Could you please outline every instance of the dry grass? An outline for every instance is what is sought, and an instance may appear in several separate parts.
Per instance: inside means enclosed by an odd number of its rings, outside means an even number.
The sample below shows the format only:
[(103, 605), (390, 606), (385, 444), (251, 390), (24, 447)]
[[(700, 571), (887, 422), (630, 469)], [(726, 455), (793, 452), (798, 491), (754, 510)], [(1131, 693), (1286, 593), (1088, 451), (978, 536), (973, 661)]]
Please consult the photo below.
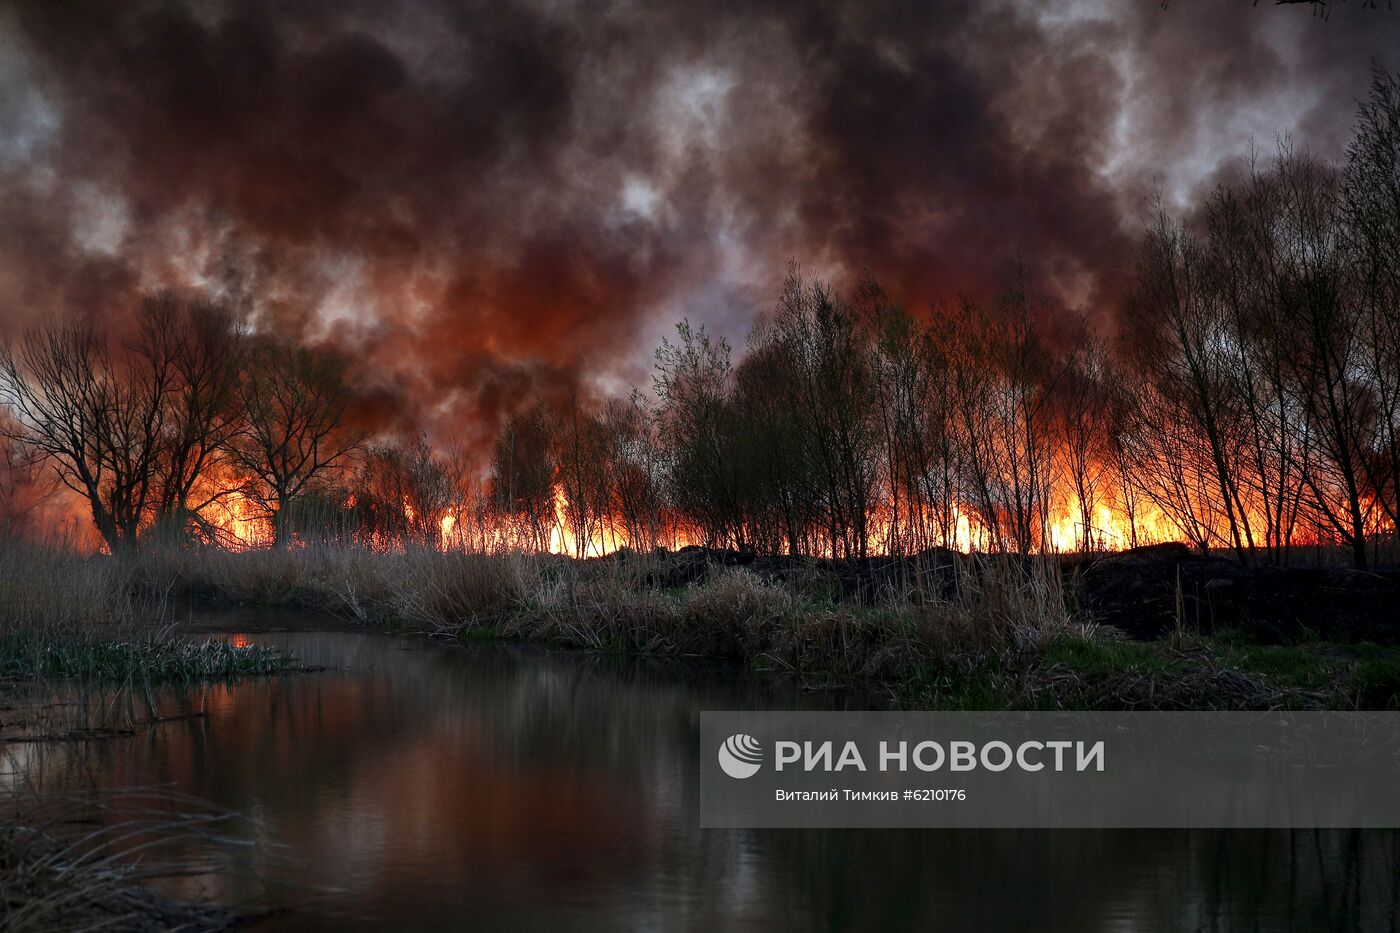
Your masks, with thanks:
[(1211, 646), (1184, 652), (1180, 643), (1118, 645), (1072, 605), (1054, 568), (1044, 562), (985, 559), (963, 561), (949, 578), (921, 577), (866, 592), (864, 601), (843, 597), (830, 568), (799, 566), (780, 577), (663, 554), (578, 562), (550, 555), (444, 553), (431, 550), (385, 553), (350, 547), (312, 547), (273, 552), (230, 553), (209, 549), (153, 551), (126, 563), (51, 553), (31, 554), (10, 572), (31, 583), (0, 608), (47, 620), (47, 632), (105, 631), (110, 639), (126, 627), (161, 616), (160, 606), (173, 597), (325, 612), (379, 628), (464, 638), (544, 641), (591, 650), (727, 658), (764, 670), (794, 672), (810, 682), (888, 689), (907, 705), (932, 707), (1173, 708), (1272, 708), (1278, 706), (1356, 705), (1346, 686), (1333, 690), (1268, 670), (1261, 674)]
[(625, 559), (579, 562), (548, 555), (443, 553), (429, 550), (383, 553), (351, 548), (306, 548), (287, 551), (232, 554), (202, 550), (152, 556), (136, 576), (164, 587), (173, 575), (177, 592), (243, 604), (291, 607), (328, 612), (369, 625), (455, 637), (543, 641), (592, 650), (730, 658), (760, 668), (795, 672), (815, 681), (898, 688), (933, 671), (947, 673), (995, 666), (1023, 672), (1047, 643), (1061, 637), (1086, 637), (1092, 629), (1068, 605), (1057, 573), (1047, 566), (993, 560), (975, 561), (962, 570), (952, 596), (936, 581), (883, 589), (872, 603), (835, 599), (833, 585), (814, 571), (779, 580), (763, 579), (744, 568), (711, 566), (689, 585), (668, 585), (677, 558), (667, 555), (632, 555)]
[[(184, 877), (220, 869), (215, 863), (193, 863), (188, 858), (191, 842), (214, 854), (244, 842), (227, 834), (235, 815), (165, 790), (115, 793), (102, 798), (44, 795), (23, 787), (6, 793), (0, 802), (6, 809), (17, 808), (22, 817), (0, 826), (0, 929), (17, 933), (56, 933), (97, 930), (140, 931), (170, 930), (207, 931), (231, 929), (250, 918), (225, 907), (176, 901), (158, 895), (147, 885), (159, 879)], [(75, 831), (75, 827), (95, 824), (100, 828)]]
[[(152, 684), (231, 677), (285, 670), (294, 664), (290, 658), (261, 648), (238, 648), (220, 641), (195, 642), (172, 636), (168, 608), (179, 570), (175, 565), (77, 556), (63, 547), (0, 541), (0, 705), (6, 709), (1, 748), (25, 750), (26, 761), (53, 740), (109, 738), (153, 721)], [(155, 894), (144, 884), (160, 877), (188, 873), (195, 866), (159, 857), (171, 842), (217, 842), (231, 815), (167, 793), (122, 795), (119, 799), (46, 795), (31, 787), (6, 784), (0, 792), (0, 928), (9, 931), (126, 930), (222, 930), (247, 918), (223, 907), (174, 901)], [(81, 680), (81, 702), (52, 704), (48, 681)], [(27, 770), (0, 757), (0, 770), (16, 776)], [(74, 834), (74, 826), (101, 824), (99, 831)], [(64, 742), (81, 753), (85, 743)], [(144, 701), (146, 719), (135, 711)]]
[(170, 574), (163, 582), (139, 575), (136, 566), (98, 556), (81, 556), (62, 546), (0, 540), (0, 577), (5, 583), (0, 589), (0, 636), (24, 629), (69, 634), (98, 630), (130, 633), (133, 629), (160, 622), (165, 603), (165, 595), (174, 579)]
[(292, 660), (265, 649), (236, 648), (220, 641), (193, 642), (172, 637), (169, 615), (170, 596), (179, 579), (179, 567), (154, 561), (116, 561), (98, 556), (80, 557), (59, 547), (0, 542), (0, 617), (0, 682), (73, 678), (115, 684), (139, 684), (266, 673), (291, 668)]

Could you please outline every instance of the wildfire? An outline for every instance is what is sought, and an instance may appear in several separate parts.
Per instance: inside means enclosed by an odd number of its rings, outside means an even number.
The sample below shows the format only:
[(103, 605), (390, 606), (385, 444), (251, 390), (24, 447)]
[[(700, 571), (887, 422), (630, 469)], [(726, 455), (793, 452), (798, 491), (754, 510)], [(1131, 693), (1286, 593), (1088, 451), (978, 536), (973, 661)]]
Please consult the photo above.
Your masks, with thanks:
[[(1115, 490), (1110, 489), (1092, 507), (1087, 528), (1078, 498), (1071, 493), (1057, 496), (1044, 524), (1046, 549), (1052, 552), (1107, 551), (1183, 539), (1181, 533), (1161, 511), (1140, 504), (1135, 515), (1123, 507)], [(591, 520), (586, 545), (580, 547), (580, 533), (570, 520), (574, 512), (563, 485), (555, 485), (547, 534), (547, 552), (572, 557), (603, 557), (625, 547), (649, 547), (648, 542), (632, 543), (620, 523), (607, 516)], [(514, 524), (484, 508), (467, 515), (450, 509), (427, 527), (438, 529), (434, 545), (443, 550), (531, 550), (530, 535), (520, 533)], [(233, 489), (218, 497), (200, 513), (218, 544), (238, 550), (264, 547), (272, 542), (272, 523), (263, 509), (239, 491)], [(957, 505), (949, 511), (953, 529), (944, 540), (963, 553), (994, 550), (997, 537), (974, 509)], [(907, 519), (903, 519), (898, 534), (888, 507), (872, 516), (870, 536), (872, 551), (890, 550), (896, 538), (908, 539)], [(659, 543), (674, 548), (701, 542), (678, 527), (671, 527)], [(403, 547), (403, 543), (376, 534), (358, 540), (368, 547), (387, 550)], [(411, 526), (419, 517), (413, 505), (406, 497), (401, 506), (403, 516)], [(352, 494), (343, 501), (343, 508), (353, 512), (358, 502)]]
[(271, 541), (271, 532), (268, 521), (256, 504), (239, 491), (231, 490), (213, 500), (201, 513), (202, 519), (216, 530), (219, 543), (239, 549), (263, 546)]
[(617, 550), (627, 542), (619, 540), (615, 534), (610, 542), (600, 528), (590, 535), (585, 546), (580, 548), (579, 539), (569, 521), (570, 503), (563, 486), (555, 484), (553, 498), (554, 526), (551, 532), (548, 549), (550, 553), (571, 556), (595, 557), (604, 556)]

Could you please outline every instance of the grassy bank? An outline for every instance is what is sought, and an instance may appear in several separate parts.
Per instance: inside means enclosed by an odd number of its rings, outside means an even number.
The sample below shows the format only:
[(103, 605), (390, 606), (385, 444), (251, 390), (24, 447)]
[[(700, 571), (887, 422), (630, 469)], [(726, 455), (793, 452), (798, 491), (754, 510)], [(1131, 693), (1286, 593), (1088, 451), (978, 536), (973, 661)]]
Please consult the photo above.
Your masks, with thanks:
[(63, 580), (91, 574), (101, 580), (83, 585), (84, 595), (115, 586), (114, 604), (145, 612), (205, 602), (323, 611), (384, 630), (470, 640), (531, 641), (592, 650), (729, 658), (757, 670), (797, 676), (815, 686), (844, 685), (885, 690), (906, 707), (945, 709), (1026, 708), (1151, 709), (1400, 708), (1400, 649), (1302, 639), (1289, 644), (1258, 644), (1244, 631), (1222, 631), (1207, 637), (1183, 629), (1157, 642), (1132, 641), (1113, 628), (1097, 626), (1069, 583), (1046, 562), (971, 559), (936, 573), (909, 575), (853, 599), (843, 594), (829, 567), (816, 561), (797, 564), (780, 579), (765, 579), (745, 568), (695, 562), (694, 555), (633, 555), (584, 563), (551, 556), (485, 555), (428, 551), (383, 553), (347, 548), (307, 548), (234, 554), (204, 549), (149, 554), (120, 565), (94, 558), (66, 570)]
[(926, 574), (911, 574), (853, 599), (843, 594), (827, 563), (796, 564), (779, 580), (687, 555), (631, 555), (583, 563), (548, 555), (444, 553), (428, 550), (384, 554), (346, 547), (236, 553), (213, 550), (154, 551), (122, 561), (12, 548), (2, 558), (7, 577), (24, 583), (7, 591), (0, 628), (0, 677), (71, 677), (148, 682), (271, 672), (288, 662), (258, 649), (170, 640), (166, 623), (198, 602), (326, 612), (383, 630), (469, 640), (530, 641), (591, 650), (731, 659), (754, 669), (798, 676), (810, 684), (884, 689), (903, 705), (925, 708), (1254, 709), (1293, 708), (1400, 708), (1400, 649), (1367, 643), (1344, 644), (1303, 637), (1287, 644), (1258, 644), (1243, 629), (1196, 635), (1185, 626), (1161, 641), (1134, 641), (1096, 621), (1050, 562), (973, 559)]
[[(60, 549), (0, 545), (0, 736), (0, 748), (29, 762), (50, 743), (80, 756), (87, 740), (134, 734), (140, 726), (158, 721), (150, 691), (158, 685), (187, 684), (295, 669), (296, 660), (264, 648), (185, 639), (169, 624), (170, 594), (151, 586), (136, 564), (75, 556)], [(187, 873), (190, 865), (163, 863), (158, 855), (166, 842), (205, 834), (214, 841), (231, 815), (211, 812), (196, 801), (143, 800), (130, 793), (120, 796), (118, 813), (111, 798), (55, 796), (24, 784), (7, 783), (0, 791), (0, 928), (14, 931), (228, 929), (245, 919), (234, 911), (206, 904), (177, 902), (157, 895), (145, 885), (157, 877)], [(58, 682), (80, 682), (82, 702), (53, 702)], [(75, 832), (75, 827), (94, 823), (99, 830)]]
[(172, 602), (170, 588), (152, 585), (151, 569), (140, 562), (78, 556), (56, 548), (8, 545), (0, 547), (0, 578), (6, 581), (0, 593), (0, 685), (29, 681), (72, 679), (111, 684), (153, 684), (269, 673), (293, 668), (294, 660), (260, 647), (234, 647), (221, 641), (192, 641), (177, 637), (171, 620)]

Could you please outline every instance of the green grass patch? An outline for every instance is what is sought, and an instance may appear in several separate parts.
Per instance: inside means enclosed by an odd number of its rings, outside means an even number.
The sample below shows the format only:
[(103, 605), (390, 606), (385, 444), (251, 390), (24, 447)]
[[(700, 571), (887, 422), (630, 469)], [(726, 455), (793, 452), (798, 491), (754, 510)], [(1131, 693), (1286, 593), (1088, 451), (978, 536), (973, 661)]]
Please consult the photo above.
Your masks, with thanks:
[(902, 705), (908, 708), (944, 711), (983, 711), (1027, 708), (1036, 704), (1028, 703), (1023, 672), (1008, 670), (999, 657), (992, 656), (982, 659), (962, 659), (962, 663), (924, 664), (918, 665), (897, 693)]
[(1400, 659), (1365, 659), (1356, 664), (1351, 680), (1358, 707), (1362, 709), (1387, 710), (1400, 710)]
[(1281, 685), (1311, 690), (1327, 688), (1335, 684), (1342, 671), (1342, 664), (1318, 650), (1316, 645), (1248, 645), (1237, 647), (1229, 647), (1222, 651), (1222, 657), (1225, 662), (1241, 670), (1262, 675)]
[(1286, 645), (1265, 645), (1229, 641), (1218, 646), (1223, 660), (1243, 671), (1261, 675), (1282, 687), (1311, 691), (1324, 691), (1332, 695), (1329, 705), (1339, 708), (1355, 708), (1367, 710), (1400, 709), (1400, 647), (1379, 645), (1367, 642), (1342, 644), (1320, 641)]
[(1148, 674), (1168, 675), (1180, 672), (1184, 666), (1181, 659), (1164, 650), (1161, 643), (1149, 643), (1073, 637), (1056, 638), (1047, 647), (1041, 659), (1042, 666), (1061, 666), (1090, 678), (1132, 670)]
[(471, 644), (487, 646), (504, 644), (505, 640), (497, 629), (484, 625), (477, 625), (462, 630), (457, 637), (461, 640)]
[(220, 640), (193, 641), (179, 640), (108, 640), (74, 641), (18, 635), (0, 640), (0, 678), (13, 680), (38, 678), (79, 680), (99, 682), (182, 682), (284, 672), (300, 669), (293, 657), (276, 649), (253, 645), (239, 647)]
[(1400, 647), (1394, 646), (1381, 645), (1371, 642), (1356, 642), (1343, 645), (1330, 643), (1319, 644), (1318, 648), (1333, 652), (1345, 658), (1357, 661), (1373, 660), (1378, 661), (1395, 661), (1400, 660)]

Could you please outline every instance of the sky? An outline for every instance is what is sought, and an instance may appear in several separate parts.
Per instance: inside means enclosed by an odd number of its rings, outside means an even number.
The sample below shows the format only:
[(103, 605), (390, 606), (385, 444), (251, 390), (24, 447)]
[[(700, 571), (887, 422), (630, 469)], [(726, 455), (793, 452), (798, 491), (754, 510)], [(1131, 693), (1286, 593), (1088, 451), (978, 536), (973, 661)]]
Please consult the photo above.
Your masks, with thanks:
[(118, 334), (142, 295), (165, 287), (205, 293), (246, 308), (257, 328), (348, 354), (361, 404), (385, 429), (425, 430), (435, 442), (481, 447), (505, 415), (536, 397), (598, 396), (650, 384), (652, 350), (683, 316), (740, 345), (755, 316), (773, 304), (789, 261), (841, 287), (867, 271), (910, 308), (992, 291), (1009, 261), (1020, 259), (1047, 297), (1111, 333), (1131, 274), (1132, 252), (1156, 197), (1180, 212), (1284, 137), (1326, 159), (1340, 159), (1373, 64), (1400, 70), (1400, 13), (1337, 1), (1325, 18), (1313, 7), (1231, 2), (894, 3), (493, 0), (489, 2), (61, 2), (0, 2), (0, 335), (67, 315), (89, 316)]

